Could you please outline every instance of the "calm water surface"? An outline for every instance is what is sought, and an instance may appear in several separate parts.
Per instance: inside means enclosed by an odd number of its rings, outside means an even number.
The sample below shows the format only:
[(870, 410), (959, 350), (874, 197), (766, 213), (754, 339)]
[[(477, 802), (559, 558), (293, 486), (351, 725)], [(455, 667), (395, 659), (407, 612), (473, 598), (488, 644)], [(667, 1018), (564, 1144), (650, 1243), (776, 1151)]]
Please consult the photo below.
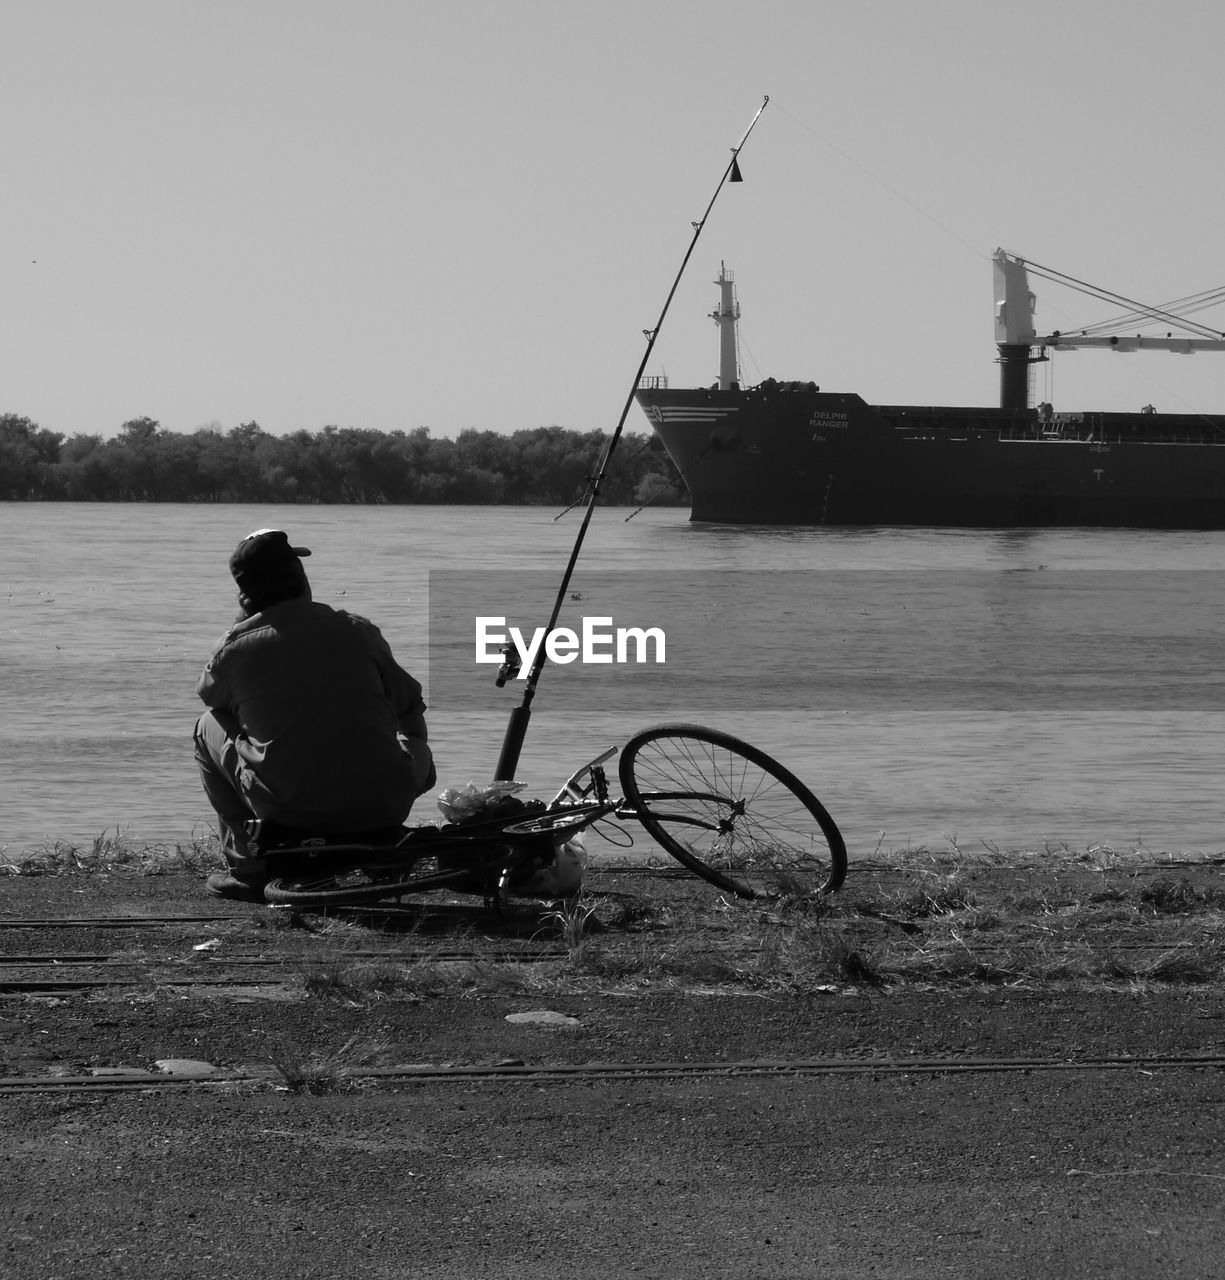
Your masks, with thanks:
[[(1080, 531), (795, 530), (690, 526), (685, 511), (597, 511), (580, 564), (579, 594), (641, 624), (667, 616), (670, 651), (665, 667), (545, 670), (519, 775), (542, 795), (577, 763), (660, 719), (695, 720), (725, 728), (769, 750), (814, 787), (843, 827), (853, 856), (909, 844), (1040, 846), (1043, 841), (1192, 850), (1225, 848), (1216, 791), (1225, 742), (1225, 653), (1218, 634), (1225, 602), (1225, 534)], [(429, 685), (430, 723), (443, 786), (489, 779), (516, 690), (494, 688), (492, 667), (473, 668), (461, 690), (440, 646), (457, 647), (436, 616), (466, 584), (496, 580), (530, 626), (541, 625), (534, 588), (559, 580), (580, 522), (544, 509), (193, 506), (0, 503), (0, 846), (12, 857), (53, 839), (81, 842), (117, 828), (139, 839), (178, 841), (209, 830), (191, 755), (195, 677), (236, 610), (226, 559), (239, 538), (257, 526), (280, 526), (315, 552), (308, 565), (316, 598), (373, 617), (403, 663)]]

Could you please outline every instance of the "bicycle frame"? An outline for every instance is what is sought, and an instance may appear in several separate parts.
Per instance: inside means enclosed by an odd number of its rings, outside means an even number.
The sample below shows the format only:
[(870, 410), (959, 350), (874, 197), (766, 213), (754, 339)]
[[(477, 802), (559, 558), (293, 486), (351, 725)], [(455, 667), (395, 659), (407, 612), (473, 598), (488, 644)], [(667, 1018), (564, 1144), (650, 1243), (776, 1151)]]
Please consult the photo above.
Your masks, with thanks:
[[(602, 765), (618, 753), (619, 748), (613, 747), (596, 757), (571, 775), (549, 803), (550, 811), (565, 801), (582, 802), (592, 795), (599, 802), (609, 802), (608, 781)], [(747, 801), (716, 793), (688, 790), (645, 792), (642, 797), (653, 805), (655, 801), (699, 801), (725, 806), (731, 819), (744, 816)], [(704, 821), (690, 813), (652, 810), (656, 818), (726, 834), (734, 828), (734, 821), (725, 819), (718, 823)], [(640, 821), (639, 811), (622, 798), (606, 814), (621, 820)], [(585, 785), (580, 785), (583, 778), (589, 779)]]

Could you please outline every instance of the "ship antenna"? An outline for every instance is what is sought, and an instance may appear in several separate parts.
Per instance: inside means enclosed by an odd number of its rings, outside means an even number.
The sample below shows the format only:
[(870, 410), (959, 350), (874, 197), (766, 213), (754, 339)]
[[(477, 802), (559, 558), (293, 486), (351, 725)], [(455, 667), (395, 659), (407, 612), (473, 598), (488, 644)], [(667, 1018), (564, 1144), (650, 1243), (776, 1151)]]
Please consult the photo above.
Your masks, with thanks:
[[(654, 327), (644, 331), (646, 346), (615, 429), (608, 439), (590, 484), (586, 508), (544, 632), (546, 638), (555, 629), (599, 495), (600, 488), (613, 453), (620, 438), (637, 390), (673, 299), (702, 231), (725, 183), (743, 181), (737, 158), (770, 99), (767, 94), (735, 147), (700, 220), (692, 223), (693, 234)], [(495, 774), (495, 780), (510, 780), (514, 778), (531, 714), (531, 704), (546, 660), (545, 643), (540, 643), (526, 678), (522, 700), (511, 712)], [(501, 686), (516, 673), (509, 653), (498, 675), (498, 682)]]

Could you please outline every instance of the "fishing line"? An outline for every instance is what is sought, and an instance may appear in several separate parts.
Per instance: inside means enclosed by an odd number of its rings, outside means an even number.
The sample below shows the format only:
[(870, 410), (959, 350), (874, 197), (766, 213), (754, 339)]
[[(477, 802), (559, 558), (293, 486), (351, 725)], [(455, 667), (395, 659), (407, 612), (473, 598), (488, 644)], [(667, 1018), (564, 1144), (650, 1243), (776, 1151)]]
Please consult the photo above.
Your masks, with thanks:
[[(713, 447), (713, 442), (708, 441), (693, 460), (689, 466), (678, 472), (679, 478), (683, 481), (687, 480), (688, 475)], [(626, 517), (623, 522), (628, 522), (668, 490), (669, 485), (660, 489)]]
[[(554, 524), (582, 503), (589, 495), (593, 477), (589, 476), (585, 478), (583, 489), (579, 496), (553, 518)], [(620, 474), (645, 450), (650, 447), (653, 438), (649, 435), (635, 452), (623, 460), (619, 466), (611, 472), (610, 478), (614, 478)]]
[(848, 154), (810, 125), (788, 112), (784, 106), (777, 110), (799, 127), (816, 138), (839, 156), (929, 221), (980, 259), (988, 259), (990, 255), (982, 251), (884, 179)]
[[(1166, 322), (1199, 335), (1214, 338), (1224, 336), (1220, 331), (1186, 320), (1184, 315), (1216, 305), (1225, 289), (1221, 287), (1176, 300), (1162, 308), (1152, 308), (1026, 260), (1027, 267), (1040, 277), (1073, 288), (1104, 301), (1132, 308), (1132, 318), (1145, 317)], [(980, 258), (988, 257), (962, 236), (887, 181), (858, 161), (810, 125), (792, 114), (782, 105), (777, 110), (794, 124), (818, 140), (844, 160)], [(1173, 398), (1201, 419), (1215, 431), (1221, 431), (1222, 427), (1150, 375), (1137, 369), (1141, 376)], [(1046, 399), (1053, 399), (1053, 369), (1048, 368)], [(1044, 306), (1070, 319), (1059, 307), (1043, 298)], [(1110, 332), (1110, 322), (1103, 322), (1087, 329)]]

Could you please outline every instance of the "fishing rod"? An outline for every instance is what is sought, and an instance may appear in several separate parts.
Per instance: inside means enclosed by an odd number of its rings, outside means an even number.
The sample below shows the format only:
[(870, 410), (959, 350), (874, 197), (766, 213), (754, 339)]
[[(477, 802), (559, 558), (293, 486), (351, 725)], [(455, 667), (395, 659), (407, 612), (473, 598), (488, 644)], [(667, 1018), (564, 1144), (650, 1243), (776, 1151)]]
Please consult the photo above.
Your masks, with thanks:
[[(724, 185), (728, 182), (742, 182), (738, 161), (739, 154), (769, 101), (767, 94), (732, 153), (731, 157), (700, 220), (693, 223), (693, 234), (654, 328), (643, 331), (648, 341), (615, 429), (606, 443), (591, 483), (585, 511), (544, 632), (546, 638), (554, 631), (589, 527), (610, 460), (620, 438), (637, 390), (673, 299), (705, 224)], [(529, 669), (521, 703), (511, 711), (495, 773), (495, 780), (513, 780), (531, 716), (531, 706), (546, 659), (546, 644), (540, 643)], [(500, 688), (519, 673), (517, 650), (508, 645), (496, 682)]]

